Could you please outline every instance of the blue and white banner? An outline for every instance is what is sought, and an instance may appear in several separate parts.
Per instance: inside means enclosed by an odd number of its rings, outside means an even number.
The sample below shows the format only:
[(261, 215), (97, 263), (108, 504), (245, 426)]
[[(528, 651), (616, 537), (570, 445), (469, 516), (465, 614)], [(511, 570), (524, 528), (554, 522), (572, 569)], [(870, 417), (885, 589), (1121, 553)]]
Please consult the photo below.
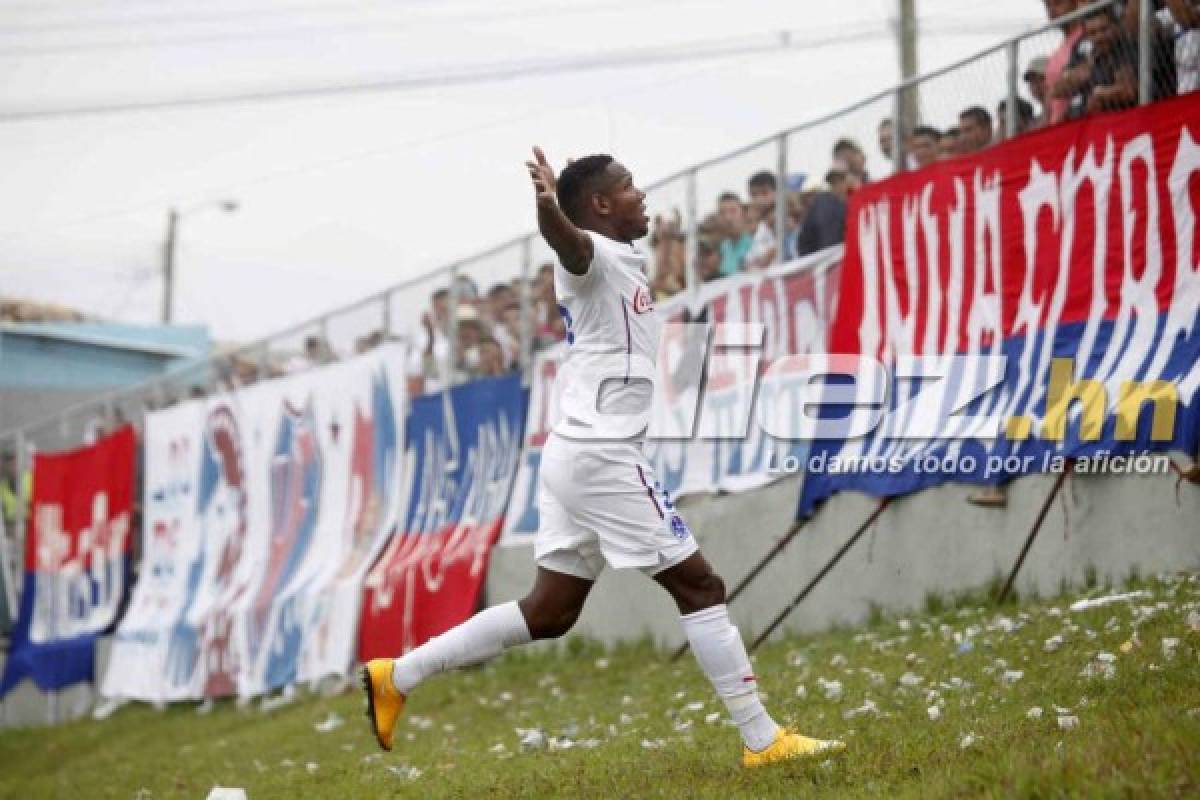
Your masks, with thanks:
[(131, 605), (117, 632), (102, 690), (106, 696), (165, 701), (262, 693), (292, 683), (345, 672), (353, 662), (364, 574), (394, 531), (401, 512), (400, 451), (404, 435), (404, 347), (388, 345), (351, 360), (211, 398), (189, 402), (147, 417), (145, 436), (145, 486), (142, 571)]

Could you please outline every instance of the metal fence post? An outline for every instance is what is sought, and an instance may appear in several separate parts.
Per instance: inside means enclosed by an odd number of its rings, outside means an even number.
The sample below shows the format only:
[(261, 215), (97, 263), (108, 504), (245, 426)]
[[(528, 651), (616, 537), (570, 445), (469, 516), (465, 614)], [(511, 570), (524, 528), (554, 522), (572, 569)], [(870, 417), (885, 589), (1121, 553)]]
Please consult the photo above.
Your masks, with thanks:
[(1141, 0), (1139, 7), (1139, 35), (1138, 39), (1139, 47), (1139, 105), (1145, 105), (1152, 101), (1152, 48), (1153, 44), (1152, 35), (1152, 26), (1154, 22), (1154, 10), (1150, 0)]
[[(27, 485), (32, 495), (32, 479), (27, 484), (25, 478), (26, 473), (32, 474), (29, 449), (23, 431), (18, 431), (15, 438), (16, 452), (16, 492), (18, 500), (18, 512), (16, 518), (15, 532), (18, 563), (23, 565), (28, 522), (28, 516), (31, 511), (32, 496), (27, 497), (25, 491)], [(19, 599), (23, 586), (24, 568), (16, 568), (14, 572), (15, 583), (14, 588)], [(13, 614), (17, 613), (14, 607)]]
[(446, 389), (455, 385), (457, 358), (458, 330), (459, 280), (459, 265), (455, 264), (450, 271), (450, 282), (448, 301), (448, 313), (449, 317), (447, 334), (448, 340), (449, 362), (445, 367), (443, 377), (445, 385), (441, 388)]
[(699, 290), (695, 261), (697, 250), (698, 225), (697, 214), (698, 203), (697, 198), (696, 169), (688, 170), (686, 178), (686, 196), (685, 200), (687, 219), (687, 224), (685, 246), (685, 287), (693, 293)]
[(774, 264), (783, 264), (786, 235), (787, 208), (788, 152), (787, 133), (781, 133), (777, 139), (777, 182), (775, 206), (775, 216), (776, 250)]
[(1005, 127), (1005, 139), (1011, 139), (1017, 135), (1019, 122), (1018, 111), (1018, 103), (1019, 45), (1015, 39), (1006, 47), (1007, 57), (1007, 84), (1006, 117), (1003, 123)]
[(528, 383), (532, 361), (533, 327), (533, 310), (531, 278), (533, 273), (532, 254), (533, 238), (531, 234), (521, 241), (521, 265), (520, 282), (521, 290), (519, 294), (520, 312), (519, 346), (518, 363), (524, 382)]
[(893, 100), (893, 174), (903, 173), (906, 169), (906, 158), (902, 141), (904, 137), (902, 133), (906, 122), (904, 115), (903, 90), (901, 86), (897, 86), (894, 91)]

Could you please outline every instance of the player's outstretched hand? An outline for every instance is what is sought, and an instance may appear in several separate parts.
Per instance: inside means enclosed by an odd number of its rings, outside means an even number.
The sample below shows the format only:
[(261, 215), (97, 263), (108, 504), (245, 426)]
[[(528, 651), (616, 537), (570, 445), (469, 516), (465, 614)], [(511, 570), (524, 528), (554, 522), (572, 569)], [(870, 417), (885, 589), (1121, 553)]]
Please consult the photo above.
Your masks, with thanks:
[(533, 149), (534, 161), (527, 161), (526, 165), (533, 183), (536, 197), (539, 202), (544, 200), (555, 201), (556, 179), (554, 170), (549, 164), (542, 149), (535, 145)]

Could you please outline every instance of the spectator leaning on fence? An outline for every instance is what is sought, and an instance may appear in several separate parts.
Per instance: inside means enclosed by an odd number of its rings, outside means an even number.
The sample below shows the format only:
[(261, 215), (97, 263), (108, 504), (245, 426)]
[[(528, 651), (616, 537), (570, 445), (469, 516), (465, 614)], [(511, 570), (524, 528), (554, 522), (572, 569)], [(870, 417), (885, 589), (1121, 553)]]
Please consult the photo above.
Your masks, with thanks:
[(985, 108), (975, 106), (967, 109), (959, 114), (959, 126), (960, 134), (958, 143), (959, 155), (965, 155), (980, 152), (992, 144), (994, 133), (992, 116)]
[(1085, 56), (1069, 67), (1066, 78), (1067, 84), (1075, 89), (1071, 99), (1069, 115), (1072, 119), (1103, 111), (1118, 110), (1136, 106), (1138, 99), (1138, 54), (1135, 42), (1123, 32), (1113, 9), (1105, 8), (1086, 16), (1084, 23), (1084, 34), (1089, 45)]
[(1044, 56), (1040, 56), (1030, 61), (1024, 73), (1023, 78), (1030, 95), (1038, 105), (1038, 110), (1032, 119), (1031, 130), (1048, 125), (1049, 101), (1046, 79), (1046, 74), (1048, 59)]
[(759, 269), (769, 267), (775, 260), (777, 245), (774, 227), (777, 186), (775, 175), (769, 172), (761, 171), (753, 175), (748, 182), (748, 192), (750, 196), (751, 204), (757, 222), (751, 247), (746, 255), (744, 267), (748, 269)]
[[(1048, 119), (1048, 124), (1056, 124), (1067, 119), (1071, 97), (1075, 92), (1067, 74), (1068, 67), (1082, 57), (1081, 48), (1083, 41), (1083, 25), (1076, 21), (1065, 26), (1063, 30), (1063, 40), (1048, 58), (1045, 74), (1045, 78), (1050, 97)], [(1045, 0), (1048, 18), (1052, 21), (1057, 20), (1075, 11), (1078, 6), (1077, 0)]]
[[(1156, 88), (1155, 99), (1161, 99), (1159, 92), (1163, 84), (1170, 81), (1177, 94), (1184, 94), (1200, 89), (1200, 0), (1158, 0), (1155, 4), (1155, 19), (1157, 24), (1154, 38), (1155, 50), (1152, 63), (1154, 68)], [(1129, 0), (1124, 7), (1123, 25), (1127, 33), (1136, 39), (1140, 24), (1140, 5), (1143, 0)]]
[[(1033, 128), (1035, 116), (1032, 104), (1026, 99), (1018, 97), (1016, 103), (1017, 115), (1015, 136), (1020, 136)], [(998, 101), (994, 141), (998, 142), (1007, 139), (1007, 108), (1008, 102), (1006, 98)]]
[(893, 121), (890, 117), (886, 117), (880, 121), (877, 132), (879, 149), (889, 161), (894, 162), (894, 125)]
[(910, 139), (912, 160), (915, 168), (922, 168), (936, 162), (939, 158), (939, 142), (942, 136), (936, 129), (929, 126), (919, 126), (914, 130)]
[(959, 153), (959, 141), (961, 134), (959, 127), (951, 127), (942, 133), (938, 141), (938, 159), (943, 161), (957, 157)]
[(844, 241), (848, 197), (852, 189), (858, 188), (858, 177), (849, 171), (845, 165), (838, 163), (831, 168), (825, 178), (829, 190), (816, 195), (806, 216), (798, 238), (797, 249), (800, 256), (811, 254)]
[(849, 174), (856, 177), (859, 184), (864, 185), (868, 184), (870, 180), (866, 167), (866, 157), (861, 147), (853, 139), (841, 139), (833, 146), (833, 161), (843, 163)]
[(721, 274), (727, 276), (738, 272), (742, 267), (746, 255), (753, 245), (753, 234), (747, 230), (746, 209), (738, 195), (733, 192), (726, 192), (719, 196), (718, 205), (721, 263)]

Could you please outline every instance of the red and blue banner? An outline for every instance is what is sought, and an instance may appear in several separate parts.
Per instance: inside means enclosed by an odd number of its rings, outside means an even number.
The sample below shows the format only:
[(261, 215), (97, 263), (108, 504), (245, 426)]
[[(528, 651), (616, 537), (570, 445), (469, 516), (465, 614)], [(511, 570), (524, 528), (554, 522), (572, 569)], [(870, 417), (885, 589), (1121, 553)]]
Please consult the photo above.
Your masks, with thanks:
[(870, 358), (888, 368), (919, 362), (936, 373), (953, 356), (1007, 357), (995, 383), (985, 380), (979, 365), (957, 375), (947, 398), (967, 384), (986, 389), (963, 408), (938, 410), (996, 417), (1001, 424), (994, 438), (901, 438), (906, 403), (926, 388), (920, 379), (897, 379), (893, 369), (882, 423), (866, 436), (815, 442), (799, 510), (806, 517), (818, 502), (839, 490), (852, 489), (878, 496), (900, 495), (950, 480), (995, 485), (1021, 474), (1059, 470), (1071, 459), (1097, 459), (1150, 451), (1180, 450), (1195, 455), (1200, 428), (1200, 249), (1196, 222), (1200, 204), (1200, 95), (1192, 95), (1117, 114), (1106, 114), (1036, 132), (988, 150), (868, 186), (852, 199), (838, 306), (830, 334), (830, 353)]
[(28, 676), (43, 691), (57, 690), (81, 682), (94, 682), (95, 639), (113, 625), (127, 585), (130, 565), (130, 534), (135, 475), (135, 433), (128, 425), (92, 445), (64, 453), (35, 455), (34, 462), (32, 508), (25, 549), (25, 572), (18, 619), (0, 687), (0, 697)]
[(477, 380), (437, 394), (414, 398), (407, 423), (403, 481), (407, 502), (402, 531), (394, 536), (366, 579), (359, 645), (359, 660), (398, 655), (466, 620), (476, 611), (492, 547), (499, 536), (517, 468), (528, 396), (517, 375)]

